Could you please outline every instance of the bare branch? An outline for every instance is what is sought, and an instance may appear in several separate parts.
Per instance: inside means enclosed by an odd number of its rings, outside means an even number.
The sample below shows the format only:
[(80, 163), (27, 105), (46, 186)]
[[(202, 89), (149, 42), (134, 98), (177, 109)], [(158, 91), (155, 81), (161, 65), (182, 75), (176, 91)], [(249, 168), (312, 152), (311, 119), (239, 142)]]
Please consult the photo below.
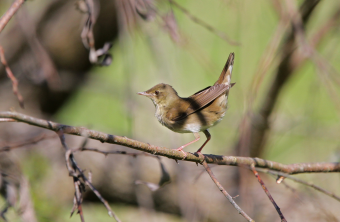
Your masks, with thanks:
[[(86, 185), (90, 187), (90, 188), (95, 194), (98, 198), (104, 205), (106, 208), (108, 212), (109, 216), (114, 217), (117, 222), (121, 222), (121, 221), (117, 216), (112, 210), (108, 203), (95, 188), (86, 176), (82, 173), (80, 173), (81, 176), (84, 180)], [(77, 166), (78, 171), (81, 172), (79, 167)]]
[[(82, 198), (82, 194), (85, 190), (83, 183), (85, 183), (93, 192), (104, 205), (106, 208), (108, 212), (109, 216), (114, 217), (117, 222), (121, 222), (117, 215), (113, 212), (108, 203), (95, 188), (92, 184), (90, 180), (87, 178), (83, 172), (83, 170), (79, 167), (74, 158), (72, 150), (67, 146), (65, 139), (64, 132), (64, 130), (65, 129), (61, 128), (57, 131), (56, 131), (59, 136), (62, 145), (66, 151), (65, 155), (66, 161), (66, 163), (70, 176), (72, 176), (74, 181), (75, 189), (75, 198), (74, 205), (71, 212), (71, 217), (76, 207), (75, 204), (77, 204), (78, 212), (80, 215), (82, 221), (84, 220), (82, 212), (82, 206), (81, 208)], [(85, 182), (80, 182), (80, 178), (84, 181)]]
[(280, 209), (274, 200), (269, 191), (266, 187), (264, 183), (260, 177), (253, 164), (249, 167), (251, 167), (251, 169), (261, 185), (261, 186), (268, 197), (270, 201), (271, 201), (279, 215), (281, 220), (281, 222), (287, 222), (282, 213)]
[[(152, 145), (125, 137), (103, 133), (82, 127), (74, 127), (36, 118), (16, 112), (5, 111), (0, 113), (0, 118), (11, 118), (25, 123), (57, 132), (61, 130), (66, 134), (69, 134), (79, 136), (87, 135), (88, 138), (112, 144), (116, 144), (128, 147), (156, 155), (163, 156), (173, 159), (182, 160), (185, 155), (180, 151)], [(202, 157), (197, 154), (185, 153), (187, 156), (184, 160), (198, 163), (202, 163), (204, 160), (208, 163), (222, 165), (241, 166), (254, 164), (255, 167), (266, 168), (283, 172), (289, 174), (309, 173), (326, 172), (340, 172), (340, 163), (336, 162), (332, 163), (300, 163), (287, 165), (271, 161), (257, 158), (230, 156), (226, 156), (207, 154)]]
[[(0, 147), (0, 152), (7, 151), (11, 151), (9, 150), (20, 148), (26, 146), (35, 144), (44, 140), (46, 140), (55, 137), (55, 134), (51, 135), (41, 134), (31, 139), (21, 142), (14, 144), (12, 144)], [(8, 121), (11, 122), (17, 121), (15, 120), (13, 121)], [(9, 120), (11, 120), (10, 118)]]
[[(85, 3), (86, 12), (88, 15), (82, 31), (81, 36), (83, 44), (86, 48), (90, 50), (89, 55), (89, 59), (92, 64), (100, 65), (102, 66), (106, 66), (110, 65), (112, 61), (112, 57), (110, 53), (108, 52), (112, 45), (110, 42), (106, 42), (102, 48), (96, 50), (95, 45), (95, 41), (93, 29), (98, 17), (100, 9), (99, 2), (100, 1), (92, 0), (83, 0), (84, 5)], [(81, 2), (80, 0), (79, 3)]]
[(254, 220), (247, 215), (236, 203), (233, 199), (234, 198), (227, 193), (227, 192), (219, 182), (209, 167), (206, 161), (205, 160), (202, 164), (211, 178), (215, 184), (228, 200), (234, 207), (239, 213), (240, 214), (249, 221), (252, 222), (254, 222)]
[(16, 0), (10, 7), (6, 12), (0, 19), (0, 34), (5, 27), (9, 21), (14, 15), (25, 1), (26, 0)]
[(287, 178), (298, 183), (311, 187), (318, 191), (331, 197), (339, 201), (340, 201), (340, 196), (337, 195), (318, 186), (313, 184), (314, 183), (304, 181), (304, 180), (299, 179), (292, 176), (291, 175), (276, 171), (266, 169), (256, 168), (257, 171), (274, 175), (280, 176), (284, 178)]
[(147, 153), (129, 153), (125, 151), (105, 151), (95, 148), (90, 148), (82, 147), (80, 148), (75, 150), (72, 152), (83, 151), (90, 151), (100, 153), (106, 156), (110, 154), (118, 154), (132, 156), (132, 157), (143, 156), (153, 157), (158, 159), (158, 157), (153, 155), (151, 155)]
[(5, 67), (8, 78), (12, 81), (12, 85), (13, 93), (17, 96), (19, 103), (22, 109), (23, 107), (24, 109), (24, 102), (23, 98), (20, 93), (18, 89), (18, 82), (14, 75), (9, 67), (5, 58), (3, 47), (0, 44), (0, 58), (1, 62)]

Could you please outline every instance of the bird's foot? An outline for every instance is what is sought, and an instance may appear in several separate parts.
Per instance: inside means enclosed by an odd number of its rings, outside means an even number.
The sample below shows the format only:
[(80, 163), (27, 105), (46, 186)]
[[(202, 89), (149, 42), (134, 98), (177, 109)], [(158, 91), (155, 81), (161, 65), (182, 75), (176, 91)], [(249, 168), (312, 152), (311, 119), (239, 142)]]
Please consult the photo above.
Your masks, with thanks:
[(183, 150), (184, 147), (180, 147), (180, 148), (174, 150), (179, 151), (181, 151), (184, 155), (183, 159), (181, 160), (184, 160), (187, 156), (187, 155)]
[[(204, 154), (201, 153), (201, 149), (197, 150), (194, 154), (196, 155), (194, 156), (203, 157), (203, 161), (199, 163), (202, 164), (204, 161)], [(198, 162), (196, 162), (197, 167), (198, 166)]]

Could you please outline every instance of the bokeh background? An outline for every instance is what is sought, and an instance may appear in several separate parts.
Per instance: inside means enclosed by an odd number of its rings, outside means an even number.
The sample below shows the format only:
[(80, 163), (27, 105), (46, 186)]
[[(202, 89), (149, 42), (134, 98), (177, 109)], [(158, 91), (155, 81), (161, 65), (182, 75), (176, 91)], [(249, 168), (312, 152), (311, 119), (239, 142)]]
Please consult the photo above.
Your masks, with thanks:
[[(339, 90), (340, 54), (339, 33), (340, 1), (310, 1), (313, 6), (304, 28), (294, 26), (300, 15), (293, 11), (309, 1), (228, 0), (143, 1), (105, 0), (95, 1), (94, 9), (98, 15), (94, 28), (95, 48), (101, 48), (107, 42), (112, 42), (112, 63), (106, 67), (89, 63), (89, 50), (82, 44), (81, 33), (88, 14), (81, 12), (83, 1), (54, 0), (50, 1), (35, 0), (26, 2), (0, 35), (0, 43), (4, 49), (6, 58), (14, 74), (19, 79), (19, 89), (25, 100), (25, 109), (21, 109), (2, 65), (0, 65), (0, 111), (12, 110), (69, 125), (80, 126), (112, 134), (124, 136), (159, 146), (177, 148), (193, 139), (193, 134), (177, 134), (162, 126), (154, 116), (154, 107), (151, 101), (136, 94), (161, 82), (171, 84), (183, 98), (215, 83), (230, 52), (236, 52), (232, 80), (237, 83), (230, 92), (229, 109), (222, 122), (210, 130), (212, 138), (202, 153), (258, 157), (286, 164), (305, 162), (339, 162), (340, 103)], [(84, 170), (92, 172), (93, 183), (109, 202), (113, 210), (124, 221), (244, 221), (214, 185), (202, 166), (182, 161), (177, 162), (162, 157), (161, 159), (172, 181), (154, 192), (144, 185), (136, 185), (135, 181), (140, 180), (158, 184), (161, 174), (158, 159), (145, 156), (107, 155), (79, 151), (75, 157)], [(65, 166), (64, 152), (58, 138), (51, 132), (19, 123), (0, 123), (0, 147), (18, 144), (43, 135), (47, 138), (37, 143), (0, 153), (1, 172), (12, 177), (2, 177), (2, 184), (13, 184), (19, 199), (24, 177), (26, 182), (33, 212), (37, 221), (80, 221), (78, 215), (69, 216), (73, 203), (74, 186)], [(277, 185), (273, 176), (261, 174), (273, 196), (288, 221), (340, 221), (339, 202), (308, 187), (286, 180), (284, 184)], [(245, 169), (227, 166), (213, 166), (212, 169), (222, 184), (244, 211), (257, 221), (278, 221), (279, 217), (254, 176)], [(88, 191), (83, 202), (85, 221), (111, 221), (104, 206)], [(340, 182), (338, 173), (317, 173), (296, 176), (338, 194)], [(273, 96), (271, 88), (280, 71), (287, 76), (278, 80), (278, 96), (274, 98), (273, 109), (266, 113), (263, 109)], [(109, 150), (135, 151), (124, 147), (89, 141), (87, 147)], [(23, 221), (17, 202), (14, 207), (9, 209), (5, 216), (11, 221)], [(80, 147), (84, 139), (68, 135), (67, 141), (72, 148)], [(0, 1), (1, 15), (11, 6), (12, 1)], [(202, 144), (203, 140), (188, 147), (185, 151), (194, 152)], [(0, 202), (5, 207), (6, 197)], [(281, 64), (286, 57), (290, 62)]]

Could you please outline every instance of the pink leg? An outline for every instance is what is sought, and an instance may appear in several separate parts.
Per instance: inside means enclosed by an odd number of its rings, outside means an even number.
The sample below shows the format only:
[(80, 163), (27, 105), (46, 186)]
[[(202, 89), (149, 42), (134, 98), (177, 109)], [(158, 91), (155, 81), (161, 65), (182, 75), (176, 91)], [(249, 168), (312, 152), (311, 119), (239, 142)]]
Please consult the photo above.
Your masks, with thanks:
[(177, 149), (175, 150), (180, 151), (182, 151), (184, 153), (185, 157), (183, 158), (184, 160), (186, 156), (187, 156), (183, 150), (183, 148), (185, 148), (187, 146), (196, 142), (200, 139), (199, 133), (194, 133), (194, 135), (196, 139), (184, 145), (183, 145)]
[(207, 139), (204, 143), (197, 151), (197, 153), (201, 153), (201, 151), (203, 148), (211, 138), (211, 136), (208, 130), (204, 130), (203, 133), (206, 135)]

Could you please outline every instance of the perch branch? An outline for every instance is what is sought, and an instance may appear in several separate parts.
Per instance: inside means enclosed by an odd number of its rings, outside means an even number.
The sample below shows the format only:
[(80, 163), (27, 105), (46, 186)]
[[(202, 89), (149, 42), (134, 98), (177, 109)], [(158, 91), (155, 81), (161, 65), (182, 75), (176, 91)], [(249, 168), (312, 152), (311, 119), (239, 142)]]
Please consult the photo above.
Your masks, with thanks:
[(10, 20), (18, 10), (25, 1), (26, 0), (16, 0), (10, 7), (6, 12), (0, 19), (0, 34)]
[[(32, 117), (27, 115), (15, 112), (5, 111), (0, 113), (0, 118), (4, 118), (15, 119), (16, 121), (25, 123), (57, 132), (63, 129), (63, 133), (79, 136), (87, 135), (88, 138), (111, 144), (116, 144), (128, 147), (156, 155), (163, 156), (173, 159), (182, 160), (185, 155), (180, 151), (163, 147), (160, 147), (128, 138), (87, 129), (88, 128), (70, 126)], [(336, 162), (316, 163), (299, 163), (286, 165), (272, 161), (257, 158), (230, 156), (226, 156), (207, 154), (203, 157), (196, 154), (186, 153), (186, 161), (201, 163), (205, 160), (209, 164), (241, 166), (254, 164), (255, 167), (266, 168), (290, 174), (308, 173), (327, 172), (340, 172), (340, 163)]]

